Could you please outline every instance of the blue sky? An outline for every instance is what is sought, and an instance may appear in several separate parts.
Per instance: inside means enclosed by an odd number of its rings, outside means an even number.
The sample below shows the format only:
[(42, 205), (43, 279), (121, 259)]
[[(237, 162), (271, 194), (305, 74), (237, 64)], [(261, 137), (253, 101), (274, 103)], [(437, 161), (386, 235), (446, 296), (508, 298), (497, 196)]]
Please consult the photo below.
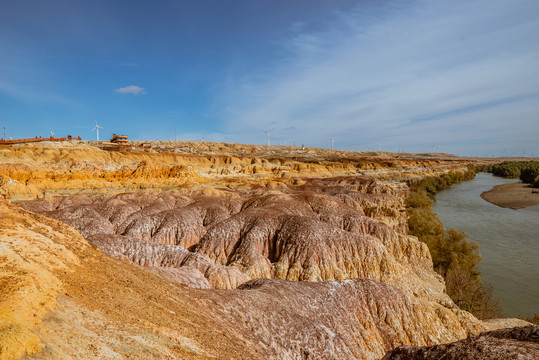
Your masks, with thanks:
[(434, 150), (464, 155), (539, 155), (539, 2), (534, 0), (420, 1), (275, 0), (257, 1), (12, 1), (0, 0), (0, 126), (7, 125), (8, 137), (46, 136), (51, 130), (59, 136), (70, 134), (95, 139), (91, 131), (94, 116), (103, 128), (102, 139), (115, 132), (128, 134), (132, 139), (177, 139), (259, 143), (267, 142), (263, 130), (272, 130), (271, 143), (328, 147), (333, 137), (336, 149), (426, 152)]

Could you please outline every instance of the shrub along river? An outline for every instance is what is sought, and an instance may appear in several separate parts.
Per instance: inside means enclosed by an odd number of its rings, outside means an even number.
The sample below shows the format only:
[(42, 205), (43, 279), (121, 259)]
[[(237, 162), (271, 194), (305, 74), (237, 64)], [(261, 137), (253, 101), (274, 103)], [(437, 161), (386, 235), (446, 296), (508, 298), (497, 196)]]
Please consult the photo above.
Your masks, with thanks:
[(502, 208), (483, 200), (480, 196), (482, 192), (490, 190), (493, 186), (518, 182), (518, 180), (501, 178), (485, 173), (480, 173), (472, 180), (454, 185), (449, 189), (437, 193), (434, 209), (446, 228), (453, 228), (464, 231), (468, 234), (468, 239), (480, 245), (479, 250), (483, 260), (478, 264), (484, 281), (494, 287), (494, 296), (499, 299), (504, 316), (515, 317), (521, 314), (525, 317), (530, 317), (539, 312), (539, 205), (517, 210)]

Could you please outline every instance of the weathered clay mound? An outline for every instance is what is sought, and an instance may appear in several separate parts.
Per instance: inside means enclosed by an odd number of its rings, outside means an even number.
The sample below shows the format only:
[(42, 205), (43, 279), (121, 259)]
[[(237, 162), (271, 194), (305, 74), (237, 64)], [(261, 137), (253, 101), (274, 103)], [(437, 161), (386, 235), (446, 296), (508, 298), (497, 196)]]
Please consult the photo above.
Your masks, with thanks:
[[(485, 325), (467, 314), (405, 289), (369, 279), (355, 279), (326, 282), (295, 282), (269, 279), (243, 280), (230, 273), (235, 272), (245, 276), (237, 267), (212, 264), (208, 256), (173, 245), (162, 244), (113, 234), (88, 236), (88, 240), (104, 250), (89, 245), (78, 232), (58, 221), (0, 202), (0, 280), (4, 291), (0, 293), (0, 335), (2, 350), (16, 358), (26, 355), (35, 358), (81, 358), (88, 359), (121, 358), (145, 359), (152, 357), (196, 359), (378, 359), (395, 346), (406, 345), (421, 346), (453, 341), (484, 330)], [(147, 265), (146, 269), (103, 255), (102, 251), (130, 255), (132, 259)], [(235, 290), (207, 289), (213, 280)], [(130, 195), (123, 198), (135, 205), (138, 198)], [(422, 282), (421, 278), (410, 274), (410, 282)], [(177, 282), (201, 288), (196, 289), (180, 286)], [(168, 197), (162, 202), (173, 203)]]
[(214, 288), (212, 286), (204, 276), (205, 275), (196, 268), (189, 266), (183, 266), (179, 268), (163, 267), (154, 267), (150, 268), (151, 271), (171, 281), (176, 283), (183, 284), (191, 288), (208, 289)]
[(539, 358), (539, 325), (504, 329), (487, 332), (482, 333), (478, 336), (471, 337), (454, 343), (424, 347), (402, 346), (395, 349), (389, 352), (384, 356), (383, 360), (395, 360), (416, 359), (420, 360), (435, 359), (460, 360), (485, 360), (514, 359), (533, 360)]
[[(60, 220), (79, 229), (89, 242), (111, 256), (148, 268), (172, 281), (198, 288), (234, 289), (251, 279), (280, 279), (292, 281), (324, 281), (365, 278), (381, 281), (406, 291), (409, 295), (421, 298), (444, 319), (445, 324), (463, 329), (462, 337), (467, 331), (473, 331), (479, 324), (471, 315), (458, 309), (444, 292), (444, 285), (432, 269), (431, 259), (426, 245), (383, 222), (388, 210), (401, 214), (404, 204), (399, 189), (370, 179), (352, 178), (332, 179), (308, 181), (301, 187), (286, 186), (279, 191), (265, 191), (260, 188), (218, 196), (196, 194), (188, 195), (176, 192), (158, 195), (142, 194), (122, 194), (110, 197), (53, 198), (49, 201), (41, 200), (24, 204), (24, 206)], [(364, 208), (372, 215), (367, 217)]]
[(397, 187), (374, 180), (355, 177), (309, 180), (301, 187), (285, 186), (279, 191), (267, 192), (259, 187), (251, 191), (231, 193), (225, 196), (193, 195), (189, 196), (176, 192), (158, 195), (150, 194), (121, 194), (110, 197), (88, 196), (57, 197), (25, 203), (23, 207), (48, 215), (76, 228), (92, 243), (110, 255), (147, 267), (179, 267), (186, 266), (177, 254), (185, 255), (194, 253), (205, 256), (204, 269), (198, 269), (216, 289), (235, 287), (250, 278), (276, 278), (289, 280), (320, 281), (365, 277), (405, 286), (403, 279), (412, 275), (400, 265), (410, 262), (428, 269), (430, 265), (430, 258), (424, 245), (404, 235), (382, 221), (387, 216), (397, 218), (389, 212), (402, 215), (403, 199), (395, 194), (403, 193)]
[[(258, 359), (378, 359), (393, 347), (403, 345), (423, 346), (458, 340), (491, 327), (457, 308), (444, 292), (444, 282), (434, 273), (427, 247), (406, 234), (404, 203), (406, 185), (359, 177), (363, 175), (388, 179), (417, 177), (463, 167), (465, 163), (384, 153), (347, 153), (327, 150), (226, 144), (222, 143), (156, 143), (152, 151), (105, 151), (89, 143), (78, 146), (26, 145), (0, 148), (0, 196), (16, 201), (41, 198), (22, 206), (41, 215), (1, 202), (0, 208), (0, 357), (103, 359), (107, 358)], [(317, 179), (313, 176), (339, 177)]]
[(191, 252), (180, 246), (155, 243), (121, 235), (107, 234), (99, 234), (86, 237), (89, 243), (97, 247), (107, 254), (122, 260), (128, 261), (137, 265), (149, 268), (153, 271), (173, 281), (195, 288), (206, 288), (227, 289), (234, 288), (251, 279), (238, 269), (233, 267), (218, 265), (205, 254), (197, 252)]
[(450, 341), (455, 337), (465, 336), (466, 332), (458, 323), (447, 324), (430, 304), (415, 299), (402, 290), (373, 280), (359, 279), (318, 283), (306, 282), (288, 282), (280, 280), (258, 280), (248, 281), (236, 290), (224, 292), (208, 292), (197, 294), (197, 297), (206, 296), (223, 309), (226, 315), (223, 319), (233, 326), (250, 331), (255, 340), (262, 346), (269, 359), (379, 359), (387, 350), (402, 344), (431, 344)]
[(333, 177), (331, 178), (310, 179), (307, 184), (303, 185), (302, 188), (314, 191), (339, 193), (344, 188), (350, 190), (368, 194), (383, 193), (395, 194), (395, 190), (394, 188), (381, 183), (375, 179), (371, 178), (353, 177)]
[(287, 280), (318, 281), (364, 277), (380, 279), (388, 269), (384, 268), (390, 256), (379, 240), (371, 236), (347, 232), (307, 216), (288, 216), (281, 213), (276, 214), (258, 210), (238, 214), (228, 221), (220, 223), (208, 231), (194, 250), (206, 254), (220, 264), (239, 267), (253, 278), (279, 278)]

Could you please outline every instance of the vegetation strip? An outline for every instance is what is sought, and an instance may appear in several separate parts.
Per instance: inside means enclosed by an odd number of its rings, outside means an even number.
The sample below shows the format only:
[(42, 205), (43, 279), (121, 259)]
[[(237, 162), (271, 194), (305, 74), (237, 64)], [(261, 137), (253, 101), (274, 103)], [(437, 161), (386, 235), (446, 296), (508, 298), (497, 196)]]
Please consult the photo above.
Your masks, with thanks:
[(426, 177), (419, 181), (409, 184), (411, 192), (407, 200), (408, 228), (411, 235), (417, 236), (419, 240), (427, 244), (431, 254), (434, 268), (445, 280), (447, 293), (460, 308), (470, 312), (480, 319), (486, 319), (501, 316), (501, 311), (497, 301), (492, 297), (492, 289), (484, 284), (476, 265), (482, 260), (478, 252), (478, 245), (469, 241), (466, 237), (466, 233), (453, 229), (445, 229), (439, 218), (433, 211), (433, 206), (437, 192), (465, 180), (472, 180), (475, 176), (475, 168), (471, 165), (466, 172), (451, 172), (435, 177)]
[(490, 166), (487, 171), (497, 176), (508, 178), (519, 178), (522, 182), (530, 184), (535, 188), (539, 188), (539, 161), (506, 161), (501, 163)]

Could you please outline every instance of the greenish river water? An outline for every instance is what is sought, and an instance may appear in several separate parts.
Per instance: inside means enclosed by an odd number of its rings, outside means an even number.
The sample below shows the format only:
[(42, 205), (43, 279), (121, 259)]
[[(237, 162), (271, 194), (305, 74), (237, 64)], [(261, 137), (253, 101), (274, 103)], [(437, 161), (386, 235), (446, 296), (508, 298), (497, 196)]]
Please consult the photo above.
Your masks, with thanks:
[(483, 259), (479, 265), (483, 279), (494, 287), (494, 295), (499, 299), (504, 315), (510, 317), (515, 317), (521, 314), (526, 317), (539, 312), (539, 205), (517, 210), (502, 208), (483, 200), (480, 196), (482, 192), (490, 190), (493, 186), (510, 183), (519, 182), (516, 180), (499, 178), (486, 173), (479, 173), (474, 180), (455, 185), (449, 189), (437, 193), (434, 210), (438, 215), (446, 228), (454, 228), (468, 233), (468, 238), (479, 245), (480, 253)]

